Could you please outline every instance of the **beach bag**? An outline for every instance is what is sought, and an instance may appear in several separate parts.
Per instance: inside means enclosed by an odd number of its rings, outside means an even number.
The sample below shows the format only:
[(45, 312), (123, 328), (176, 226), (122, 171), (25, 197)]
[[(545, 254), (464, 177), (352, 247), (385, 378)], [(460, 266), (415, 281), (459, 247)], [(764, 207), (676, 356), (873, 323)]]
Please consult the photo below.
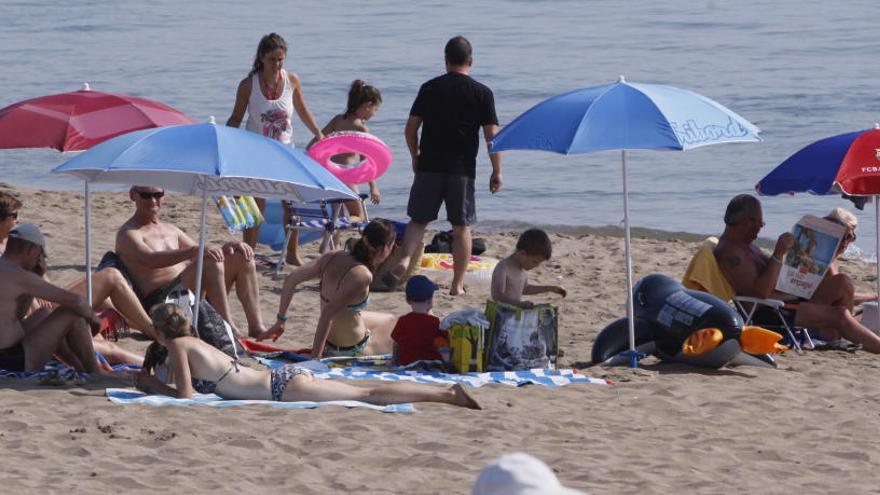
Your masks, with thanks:
[(454, 324), (449, 330), (450, 352), (450, 363), (454, 370), (459, 373), (476, 372), (482, 372), (484, 368), (485, 340), (485, 328), (470, 324)]
[[(436, 233), (430, 244), (424, 247), (424, 252), (429, 253), (452, 253), (452, 248), (454, 239), (453, 230)], [(471, 255), (478, 256), (485, 252), (487, 248), (486, 240), (482, 238), (473, 238), (472, 241)]]
[(556, 368), (558, 354), (558, 309), (550, 305), (537, 305), (530, 309), (524, 309), (490, 300), (487, 304), (486, 315), (491, 323), (487, 338), (485, 365), (486, 371), (503, 371)]
[(482, 311), (475, 308), (470, 308), (448, 314), (440, 323), (440, 328), (449, 332), (450, 366), (458, 373), (476, 372), (482, 372), (484, 368), (486, 333), (489, 327), (489, 323)]

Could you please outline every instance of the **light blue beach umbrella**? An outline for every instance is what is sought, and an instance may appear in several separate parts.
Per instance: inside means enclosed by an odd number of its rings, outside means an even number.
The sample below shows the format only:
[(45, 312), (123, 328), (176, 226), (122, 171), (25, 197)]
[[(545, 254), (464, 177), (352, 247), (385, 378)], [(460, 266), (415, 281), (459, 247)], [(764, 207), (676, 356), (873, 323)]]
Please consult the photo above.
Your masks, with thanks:
[(638, 358), (635, 348), (632, 293), (633, 289), (626, 161), (626, 150), (685, 150), (718, 143), (760, 141), (759, 128), (715, 101), (690, 91), (666, 85), (627, 83), (622, 75), (617, 83), (580, 89), (553, 97), (531, 108), (502, 129), (492, 142), (492, 151), (519, 150), (543, 150), (565, 154), (612, 150), (621, 150), (623, 185), (627, 297), (627, 314), (629, 326), (631, 365), (637, 368)]
[(356, 200), (357, 196), (347, 186), (303, 152), (255, 133), (236, 128), (216, 125), (212, 117), (210, 123), (162, 127), (128, 133), (99, 144), (55, 168), (53, 172), (75, 175), (86, 182), (86, 257), (89, 300), (91, 300), (91, 264), (89, 183), (123, 184), (158, 187), (187, 194), (202, 196), (199, 248), (196, 284), (196, 305), (200, 294), (202, 268), (205, 244), (205, 225), (208, 196), (229, 194), (279, 198), (300, 202), (310, 202), (322, 200)]

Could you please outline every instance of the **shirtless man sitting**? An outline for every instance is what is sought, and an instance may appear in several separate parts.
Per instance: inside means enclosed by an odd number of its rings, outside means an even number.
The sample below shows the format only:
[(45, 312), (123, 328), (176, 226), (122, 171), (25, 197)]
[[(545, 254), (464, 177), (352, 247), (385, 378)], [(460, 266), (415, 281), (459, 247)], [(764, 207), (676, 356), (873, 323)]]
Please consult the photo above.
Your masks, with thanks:
[[(731, 284), (737, 295), (795, 301), (794, 296), (774, 291), (785, 253), (793, 246), (795, 240), (791, 233), (780, 234), (772, 253), (769, 257), (753, 244), (764, 224), (761, 203), (753, 196), (744, 194), (734, 197), (728, 204), (724, 219), (726, 225), (715, 252), (715, 256), (723, 273)], [(840, 273), (828, 273), (809, 300), (799, 302), (794, 321), (795, 325), (818, 331), (823, 339), (830, 340), (844, 338), (852, 342), (862, 344), (864, 349), (873, 353), (880, 353), (880, 337), (859, 323), (852, 315), (854, 287), (850, 277)]]
[[(58, 354), (67, 364), (79, 371), (93, 373), (100, 370), (94, 351), (89, 324), (99, 324), (87, 301), (75, 293), (59, 288), (45, 281), (32, 271), (45, 255), (45, 238), (34, 224), (20, 224), (9, 233), (5, 252), (0, 259), (0, 278), (3, 282), (0, 286), (0, 368), (12, 371), (35, 371), (41, 369), (54, 354)], [(33, 297), (59, 304), (56, 309), (41, 309), (25, 317)]]
[[(116, 251), (143, 297), (144, 307), (148, 310), (155, 304), (165, 302), (165, 297), (178, 285), (194, 290), (197, 264), (198, 244), (173, 224), (160, 221), (159, 215), (164, 195), (162, 188), (134, 186), (129, 190), (130, 198), (135, 204), (135, 214), (116, 232)], [(265, 331), (262, 320), (253, 250), (244, 242), (228, 242), (221, 247), (207, 246), (205, 250), (202, 285), (206, 298), (227, 322), (232, 323), (228, 299), (228, 291), (234, 283), (237, 296), (243, 307), (251, 337), (260, 337)]]

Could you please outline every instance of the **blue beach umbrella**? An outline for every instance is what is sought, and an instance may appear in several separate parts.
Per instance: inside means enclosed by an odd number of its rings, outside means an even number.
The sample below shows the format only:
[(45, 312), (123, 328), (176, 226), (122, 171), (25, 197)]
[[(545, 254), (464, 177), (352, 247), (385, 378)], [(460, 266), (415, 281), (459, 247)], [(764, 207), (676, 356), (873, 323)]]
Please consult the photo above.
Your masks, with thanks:
[(492, 151), (517, 150), (542, 150), (565, 154), (612, 150), (621, 150), (626, 258), (627, 312), (629, 323), (631, 366), (636, 367), (639, 361), (635, 349), (632, 291), (631, 241), (629, 224), (626, 150), (685, 150), (718, 143), (760, 141), (758, 128), (734, 112), (710, 99), (690, 91), (666, 85), (627, 83), (622, 75), (617, 83), (586, 88), (558, 95), (535, 105), (503, 128), (492, 141)]
[(53, 173), (67, 173), (83, 179), (86, 184), (86, 251), (89, 293), (91, 298), (91, 272), (89, 183), (125, 184), (158, 187), (187, 194), (202, 196), (199, 257), (197, 263), (196, 294), (198, 304), (205, 243), (205, 225), (208, 196), (229, 194), (279, 198), (302, 202), (358, 199), (351, 189), (303, 152), (266, 137), (237, 128), (216, 125), (212, 117), (210, 123), (172, 126), (143, 130), (125, 134), (99, 144), (55, 168)]
[[(873, 197), (875, 206), (875, 222), (876, 230), (875, 249), (880, 259), (880, 124), (875, 124), (873, 128), (846, 133), (822, 139), (806, 146), (788, 158), (759, 181), (755, 187), (758, 194), (769, 196), (807, 192), (818, 195), (845, 195), (849, 197), (865, 198)], [(880, 298), (880, 261), (877, 265), (878, 285), (878, 298)]]

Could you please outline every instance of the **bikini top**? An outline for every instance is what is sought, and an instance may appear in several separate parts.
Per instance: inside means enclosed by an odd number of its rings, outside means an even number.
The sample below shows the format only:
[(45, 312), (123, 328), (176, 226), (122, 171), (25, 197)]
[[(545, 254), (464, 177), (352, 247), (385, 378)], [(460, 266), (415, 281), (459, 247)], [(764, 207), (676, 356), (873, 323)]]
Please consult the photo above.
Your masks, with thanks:
[[(369, 305), (369, 292), (364, 300), (356, 304), (349, 305), (345, 306), (354, 313), (360, 313)], [(338, 280), (336, 289), (338, 290), (341, 284), (344, 279), (352, 269), (360, 265), (362, 263), (358, 263), (350, 266), (342, 275)], [(329, 299), (324, 296), (322, 292), (322, 285), (323, 279), (319, 283), (319, 293), (321, 300), (325, 303), (330, 303)]]
[(213, 394), (220, 382), (229, 375), (230, 372), (234, 370), (239, 373), (238, 361), (236, 360), (230, 362), (230, 364), (226, 371), (215, 381), (195, 379), (194, 377), (191, 381), (193, 388), (198, 392), (204, 394)]

